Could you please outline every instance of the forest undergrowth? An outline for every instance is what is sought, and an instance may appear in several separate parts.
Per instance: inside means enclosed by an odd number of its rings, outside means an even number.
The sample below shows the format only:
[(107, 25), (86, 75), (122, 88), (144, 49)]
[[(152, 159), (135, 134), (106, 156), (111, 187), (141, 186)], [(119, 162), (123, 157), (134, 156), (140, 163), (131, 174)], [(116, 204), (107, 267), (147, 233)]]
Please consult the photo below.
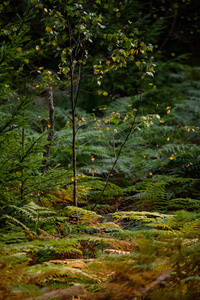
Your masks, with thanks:
[(0, 209), (0, 300), (43, 300), (47, 299), (92, 300), (200, 300), (200, 97), (199, 36), (199, 0), (159, 1), (132, 0), (126, 1), (105, 0), (47, 1), (32, 0), (22, 1), (7, 0), (0, 4)]
[(15, 225), (12, 232), (2, 234), (0, 246), (1, 256), (0, 260), (1, 266), (0, 283), (1, 281), (0, 299), (107, 299), (198, 299), (200, 295), (199, 277), (200, 255), (200, 244), (199, 240), (200, 228), (199, 213), (180, 211), (170, 214), (142, 211), (121, 211), (102, 215), (80, 208), (69, 206), (64, 209), (61, 214), (63, 219), (54, 220), (56, 226), (46, 231), (39, 228), (37, 235), (29, 229), (23, 231)]
[[(127, 141), (116, 164), (102, 198), (98, 197), (105, 186), (106, 177), (127, 134), (127, 130), (133, 117), (131, 110), (139, 96), (127, 97), (114, 101), (102, 109), (95, 114), (89, 114), (80, 109), (77, 118), (84, 130), (79, 132), (77, 140), (77, 188), (79, 207), (73, 206), (73, 174), (70, 165), (66, 161), (71, 155), (71, 127), (67, 120), (66, 113), (57, 109), (55, 115), (55, 123), (58, 127), (55, 133), (55, 138), (48, 161), (46, 174), (38, 172), (47, 137), (37, 133), (41, 118), (45, 119), (46, 110), (41, 113), (38, 121), (31, 123), (26, 101), (18, 102), (19, 106), (3, 106), (2, 113), (5, 126), (11, 122), (1, 136), (2, 146), (1, 163), (3, 188), (0, 192), (2, 197), (1, 210), (0, 261), (0, 299), (95, 299), (120, 299), (167, 299), (182, 300), (199, 299), (200, 295), (199, 273), (200, 261), (200, 244), (199, 240), (200, 228), (199, 179), (200, 160), (199, 151), (199, 118), (198, 93), (199, 81), (195, 79), (191, 87), (191, 76), (193, 70), (173, 62), (179, 72), (164, 73), (178, 80), (170, 86), (165, 89), (169, 94), (154, 114), (138, 115), (135, 123), (136, 129)], [(151, 90), (143, 95), (145, 107), (151, 110), (152, 102), (156, 108), (163, 90), (161, 85), (161, 89)], [(161, 79), (163, 65), (161, 62), (158, 72), (158, 86)], [(38, 107), (32, 116), (32, 121), (38, 114)], [(176, 92), (178, 86), (180, 90), (179, 98)], [(17, 112), (23, 106), (22, 114)], [(169, 101), (174, 97), (175, 104)], [(59, 164), (66, 167), (60, 169)]]

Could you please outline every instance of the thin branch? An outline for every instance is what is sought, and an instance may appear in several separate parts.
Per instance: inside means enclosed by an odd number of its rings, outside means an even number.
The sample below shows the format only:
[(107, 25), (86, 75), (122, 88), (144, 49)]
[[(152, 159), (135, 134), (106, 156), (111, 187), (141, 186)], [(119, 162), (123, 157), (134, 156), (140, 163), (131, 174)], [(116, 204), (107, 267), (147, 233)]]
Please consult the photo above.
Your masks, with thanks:
[(175, 11), (174, 14), (172, 25), (170, 30), (167, 36), (160, 47), (159, 50), (160, 52), (162, 50), (169, 39), (169, 38), (173, 32), (176, 22), (177, 16), (177, 11)]
[(72, 165), (72, 162), (65, 154), (58, 146), (55, 146), (63, 155)]
[(110, 177), (112, 174), (114, 170), (115, 166), (116, 165), (121, 154), (122, 150), (124, 146), (128, 140), (130, 135), (139, 127), (137, 126), (134, 128), (136, 118), (137, 114), (137, 111), (135, 115), (135, 116), (129, 131), (123, 143), (122, 144), (116, 157), (112, 167), (109, 171), (108, 174), (106, 181), (106, 182), (102, 191), (99, 196), (99, 197), (96, 202), (93, 208), (94, 210), (95, 208), (101, 199), (108, 185), (110, 178)]

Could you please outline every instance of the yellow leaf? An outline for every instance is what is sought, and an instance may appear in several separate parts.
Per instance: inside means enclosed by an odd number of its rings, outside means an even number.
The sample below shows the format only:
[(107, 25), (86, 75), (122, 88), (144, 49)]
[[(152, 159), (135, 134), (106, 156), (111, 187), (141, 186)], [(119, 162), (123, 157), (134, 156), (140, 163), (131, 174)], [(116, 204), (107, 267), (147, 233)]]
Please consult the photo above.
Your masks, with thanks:
[(165, 109), (169, 110), (171, 107), (172, 106), (169, 106)]
[(136, 67), (140, 67), (141, 62), (139, 61), (138, 61), (134, 63), (138, 66)]
[(110, 61), (106, 61), (106, 64), (109, 65), (110, 65)]
[(46, 31), (48, 32), (52, 32), (52, 31), (51, 27), (46, 27)]
[(160, 123), (165, 123), (165, 121), (164, 120), (160, 120)]
[(104, 96), (108, 96), (108, 92), (105, 91), (103, 94)]

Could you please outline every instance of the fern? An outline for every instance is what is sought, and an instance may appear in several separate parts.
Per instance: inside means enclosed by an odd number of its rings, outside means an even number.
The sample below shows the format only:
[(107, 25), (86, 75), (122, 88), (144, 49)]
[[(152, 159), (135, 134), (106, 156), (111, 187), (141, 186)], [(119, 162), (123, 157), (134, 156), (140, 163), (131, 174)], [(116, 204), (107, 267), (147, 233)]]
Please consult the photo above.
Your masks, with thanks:
[(139, 221), (142, 223), (154, 222), (157, 218), (160, 219), (164, 218), (168, 218), (171, 216), (155, 212), (143, 212), (131, 211), (129, 212), (117, 212), (112, 214), (112, 217), (117, 219), (118, 220), (132, 220)]
[(58, 283), (58, 282), (62, 283), (63, 279), (64, 278), (65, 278), (65, 282), (71, 282), (69, 281), (79, 282), (92, 283), (94, 282), (93, 278), (83, 271), (76, 268), (71, 268), (63, 264), (56, 265), (53, 263), (49, 262), (41, 268), (42, 267), (37, 265), (30, 267), (26, 268), (25, 272), (25, 276), (26, 276), (29, 283), (39, 284), (42, 285), (50, 283)]
[(168, 204), (168, 209), (169, 211), (184, 210), (198, 212), (200, 211), (200, 200), (198, 200), (187, 198), (177, 198), (175, 199), (171, 199)]
[(64, 217), (58, 217), (56, 212), (52, 209), (40, 206), (33, 202), (30, 202), (30, 203), (21, 207), (18, 207), (14, 205), (10, 205), (9, 207), (14, 211), (11, 213), (19, 216), (14, 217), (11, 215), (3, 215), (3, 219), (7, 220), (13, 224), (20, 225), (28, 234), (28, 232), (32, 235), (37, 235), (38, 231), (38, 229), (42, 227), (45, 228), (46, 225), (51, 225), (55, 224), (56, 221), (62, 221)]
[(81, 208), (70, 206), (69, 205), (66, 209), (66, 211), (67, 215), (75, 218), (76, 219), (82, 221), (80, 222), (92, 223), (97, 221), (98, 220), (102, 218), (102, 216), (98, 215), (94, 212), (86, 210), (85, 210)]

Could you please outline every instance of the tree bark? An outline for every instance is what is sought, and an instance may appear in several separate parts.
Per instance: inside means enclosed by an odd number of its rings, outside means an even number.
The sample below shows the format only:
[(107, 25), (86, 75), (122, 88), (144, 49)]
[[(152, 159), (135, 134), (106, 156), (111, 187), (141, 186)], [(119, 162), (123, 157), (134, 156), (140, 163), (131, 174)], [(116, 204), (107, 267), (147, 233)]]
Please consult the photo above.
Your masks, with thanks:
[(53, 92), (52, 87), (47, 87), (38, 94), (41, 95), (47, 95), (48, 97), (49, 111), (49, 115), (50, 125), (49, 123), (50, 129), (48, 134), (47, 143), (45, 146), (45, 149), (43, 153), (43, 159), (42, 163), (41, 172), (43, 175), (46, 171), (47, 159), (47, 157), (49, 157), (50, 150), (52, 143), (54, 135), (54, 112), (55, 108), (54, 107), (53, 96)]

